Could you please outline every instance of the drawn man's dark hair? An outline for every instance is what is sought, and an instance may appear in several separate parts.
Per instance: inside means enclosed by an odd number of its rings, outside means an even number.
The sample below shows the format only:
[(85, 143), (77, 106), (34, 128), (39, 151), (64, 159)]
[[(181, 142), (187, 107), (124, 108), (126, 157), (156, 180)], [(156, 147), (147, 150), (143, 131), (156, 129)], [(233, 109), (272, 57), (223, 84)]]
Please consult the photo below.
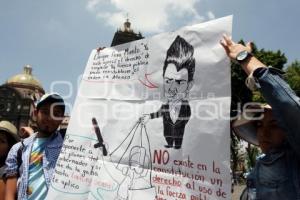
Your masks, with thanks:
[(167, 52), (166, 58), (164, 63), (163, 72), (163, 76), (165, 76), (165, 72), (168, 65), (168, 64), (173, 63), (176, 67), (177, 71), (179, 71), (182, 69), (186, 68), (188, 72), (188, 81), (192, 81), (195, 70), (195, 58), (193, 57), (194, 51), (194, 47), (190, 44), (184, 39), (178, 35), (169, 48)]

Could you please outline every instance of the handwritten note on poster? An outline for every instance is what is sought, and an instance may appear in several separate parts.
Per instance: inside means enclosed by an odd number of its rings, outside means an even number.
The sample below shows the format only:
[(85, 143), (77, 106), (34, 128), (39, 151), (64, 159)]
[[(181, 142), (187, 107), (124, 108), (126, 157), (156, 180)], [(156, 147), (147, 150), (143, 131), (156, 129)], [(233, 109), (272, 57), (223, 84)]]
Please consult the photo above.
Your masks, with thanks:
[(232, 17), (227, 17), (197, 25), (186, 27), (174, 32), (160, 34), (153, 37), (97, 51), (93, 50), (89, 58), (78, 93), (61, 153), (57, 162), (47, 199), (100, 199), (133, 200), (137, 199), (152, 200), (168, 200), (177, 199), (198, 200), (231, 199), (230, 191), (229, 122), (230, 96), (230, 74), (229, 61), (219, 41), (223, 33), (230, 35), (231, 31)]
[(93, 60), (89, 73), (87, 77), (84, 77), (88, 80), (99, 81), (131, 80), (138, 71), (139, 71), (140, 67), (145, 68), (147, 67), (149, 58), (148, 47), (147, 43), (140, 42), (131, 47), (126, 48), (122, 51), (113, 50), (106, 53), (99, 53), (95, 54)]

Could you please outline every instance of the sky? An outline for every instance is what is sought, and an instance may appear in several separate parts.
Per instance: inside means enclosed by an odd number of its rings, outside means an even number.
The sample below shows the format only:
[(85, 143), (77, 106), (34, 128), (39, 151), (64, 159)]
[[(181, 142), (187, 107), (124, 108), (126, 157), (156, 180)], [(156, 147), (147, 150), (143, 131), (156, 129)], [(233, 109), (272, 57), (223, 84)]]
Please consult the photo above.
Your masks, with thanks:
[(0, 0), (0, 84), (4, 83), (9, 78), (22, 72), (24, 65), (29, 64), (33, 67), (33, 73), (41, 82), (46, 92), (54, 91), (58, 92), (65, 97), (66, 102), (72, 106), (74, 102), (80, 77), (84, 70), (89, 55), (92, 49), (101, 46), (110, 46), (114, 34), (118, 28), (122, 27), (128, 13), (132, 27), (136, 32), (140, 32), (147, 38), (159, 33), (175, 30), (183, 26), (200, 23), (233, 14), (233, 38), (236, 42), (241, 39), (254, 42), (258, 47), (268, 50), (280, 50), (286, 55), (289, 63), (300, 59), (300, 48), (299, 41), (300, 31), (299, 24), (300, 14), (299, 10), (300, 4), (299, 0), (213, 0), (88, 0), (8, 0)]

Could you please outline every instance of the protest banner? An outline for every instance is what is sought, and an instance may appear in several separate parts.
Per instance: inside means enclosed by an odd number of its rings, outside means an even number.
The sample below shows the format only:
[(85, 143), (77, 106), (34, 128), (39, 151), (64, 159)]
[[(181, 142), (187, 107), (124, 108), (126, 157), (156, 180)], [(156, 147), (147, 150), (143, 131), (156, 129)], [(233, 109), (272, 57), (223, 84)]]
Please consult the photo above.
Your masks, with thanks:
[(230, 62), (219, 42), (223, 34), (231, 35), (232, 17), (230, 16), (196, 25), (184, 27), (176, 31), (160, 34), (152, 37), (113, 47), (92, 51), (86, 66), (72, 113), (65, 139), (56, 167), (47, 199), (62, 199), (141, 200), (185, 199), (194, 200), (231, 199), (230, 154), (230, 80)]

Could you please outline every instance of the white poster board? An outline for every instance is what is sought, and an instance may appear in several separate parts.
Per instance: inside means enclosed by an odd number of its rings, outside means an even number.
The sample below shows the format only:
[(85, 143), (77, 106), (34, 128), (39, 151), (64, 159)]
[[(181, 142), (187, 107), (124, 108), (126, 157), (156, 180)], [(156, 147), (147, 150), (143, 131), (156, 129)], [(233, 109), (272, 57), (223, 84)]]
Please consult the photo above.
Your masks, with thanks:
[(77, 200), (89, 199), (140, 200), (187, 199), (192, 200), (231, 199), (229, 115), (230, 111), (230, 62), (219, 42), (223, 34), (231, 35), (232, 17), (230, 16), (201, 24), (185, 27), (177, 31), (160, 34), (153, 37), (105, 49), (100, 51), (94, 50), (90, 54), (73, 110), (62, 150), (58, 160), (47, 199), (68, 199)]

